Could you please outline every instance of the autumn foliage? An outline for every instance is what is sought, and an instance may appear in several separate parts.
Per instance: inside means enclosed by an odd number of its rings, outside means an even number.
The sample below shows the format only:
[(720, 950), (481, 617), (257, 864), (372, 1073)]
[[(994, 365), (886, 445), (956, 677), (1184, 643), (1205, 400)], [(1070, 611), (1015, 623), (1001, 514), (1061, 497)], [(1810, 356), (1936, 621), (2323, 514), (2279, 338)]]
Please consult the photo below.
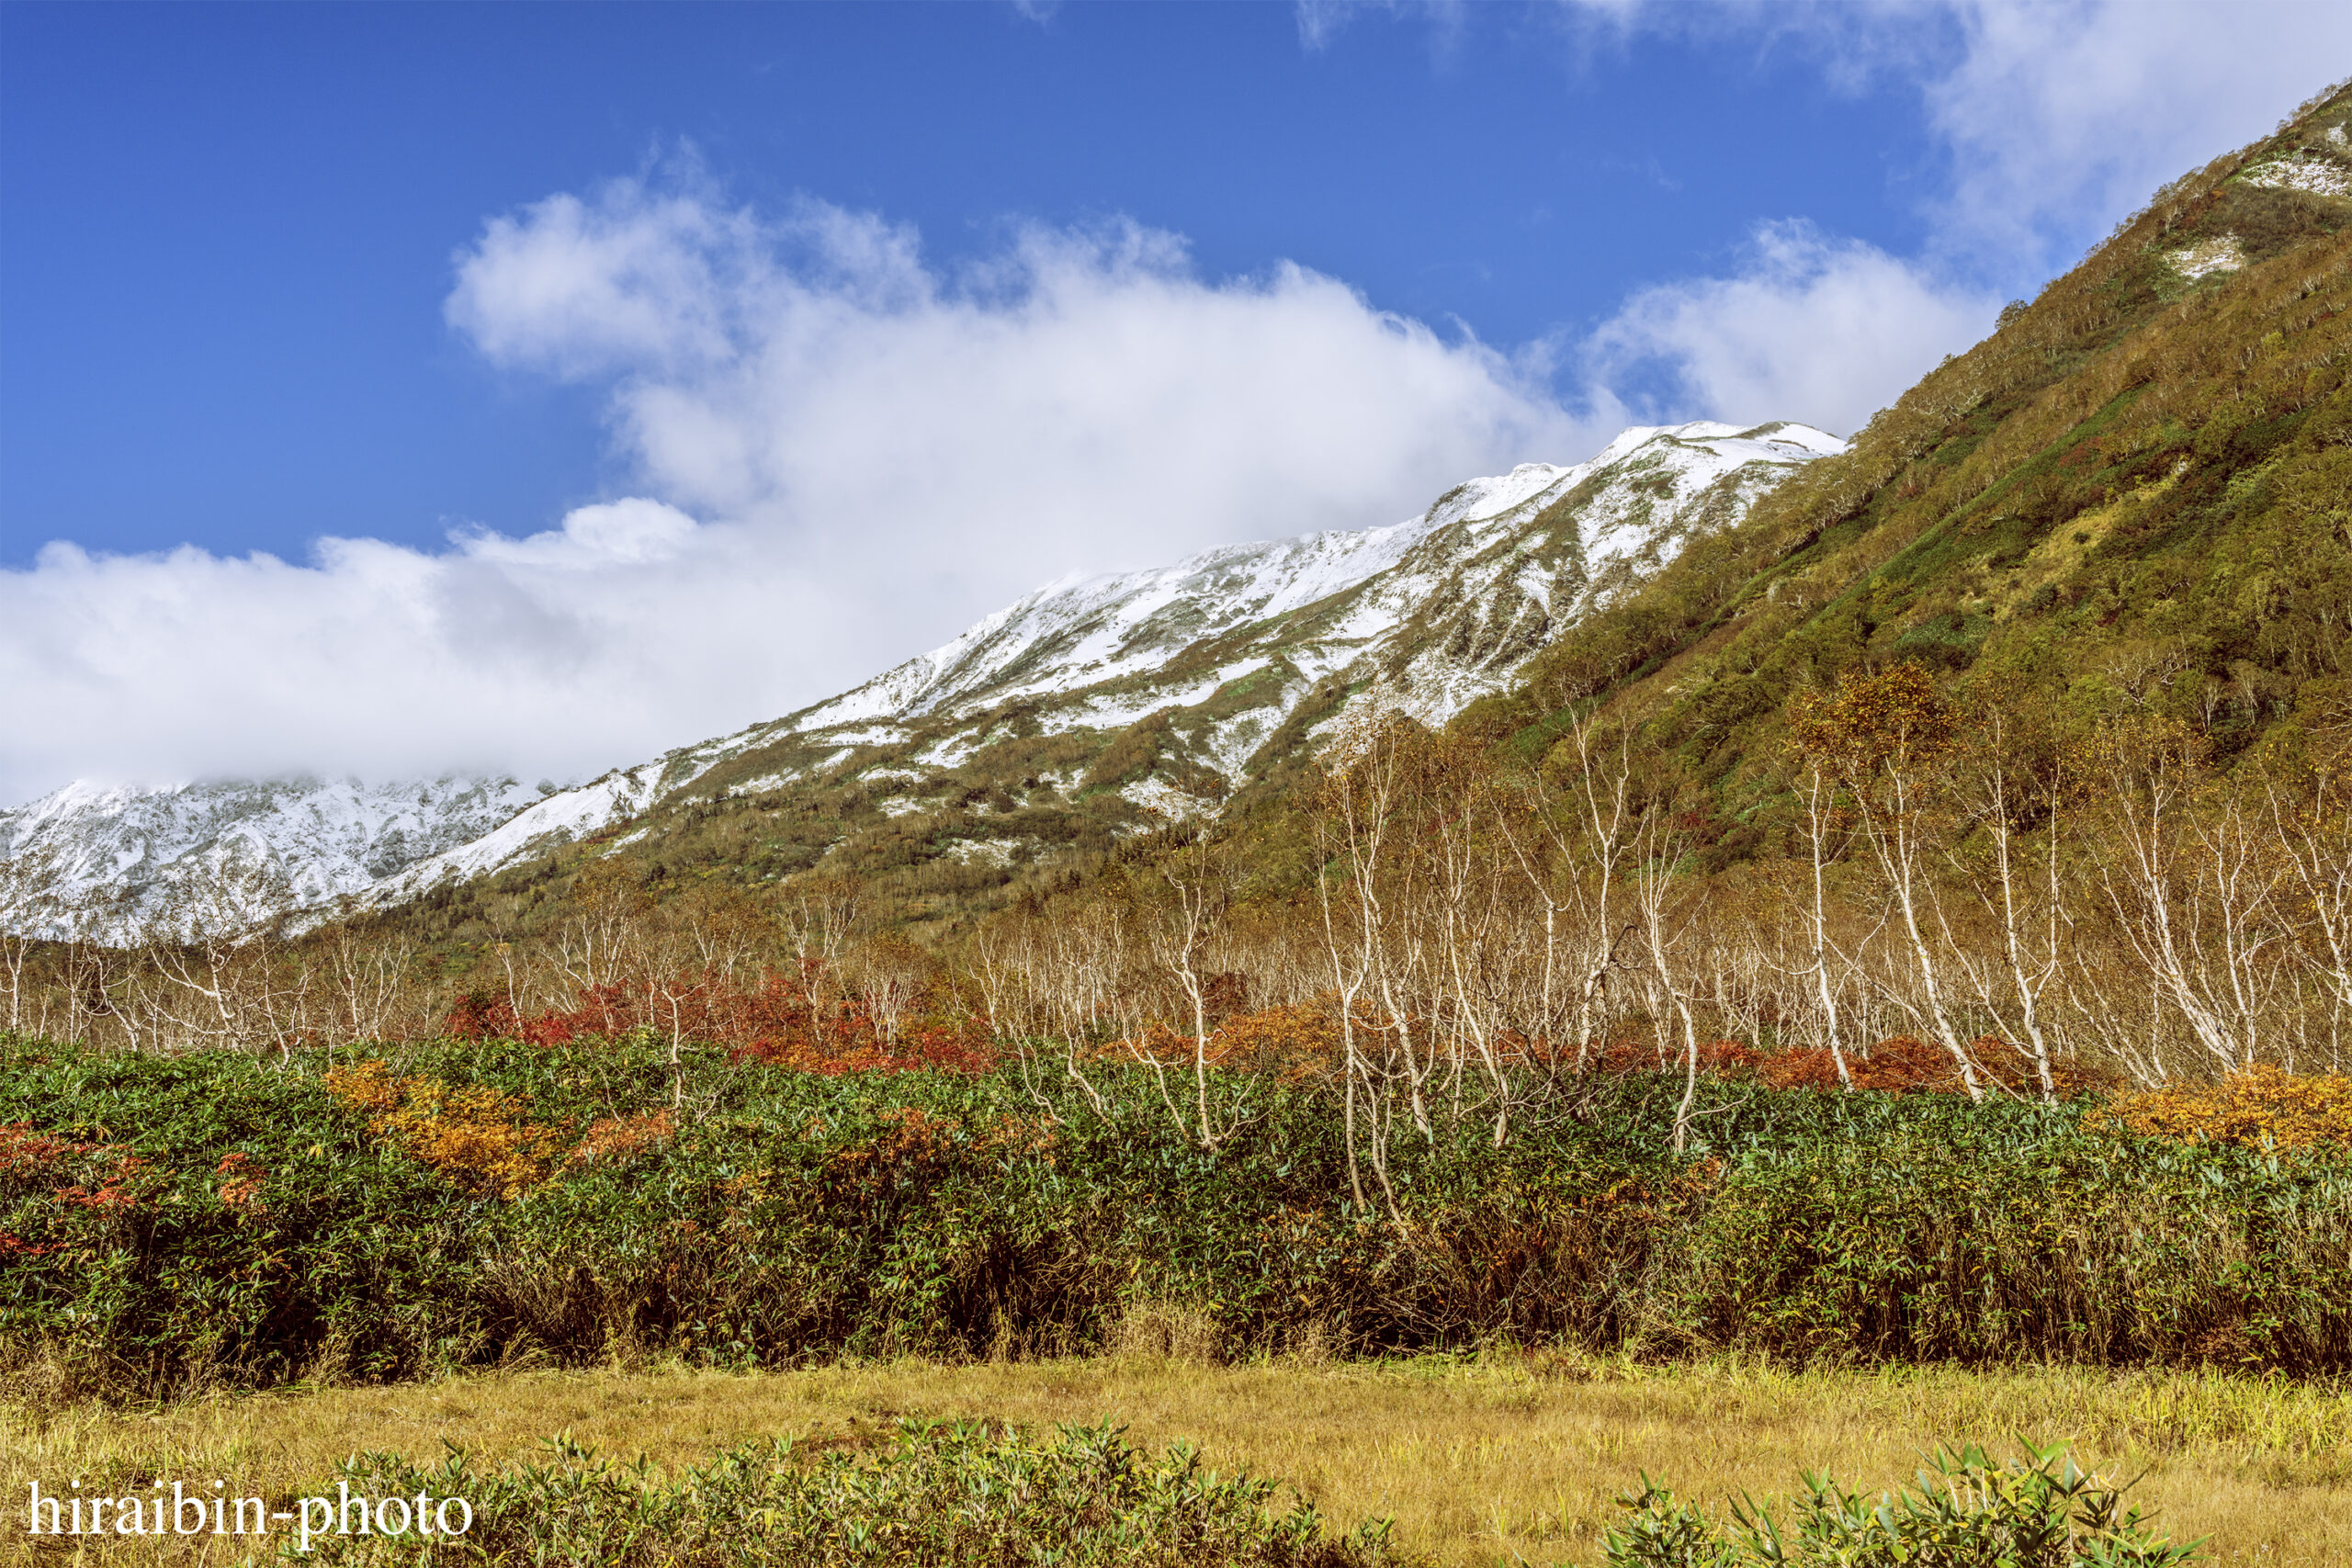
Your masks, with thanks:
[(2267, 1065), (2258, 1065), (2213, 1084), (2178, 1084), (2117, 1099), (2098, 1113), (2098, 1119), (2130, 1132), (2192, 1143), (2220, 1143), (2261, 1149), (2352, 1148), (2352, 1078), (2335, 1076), (2297, 1076)]
[[(17, 1122), (0, 1124), (0, 1205), (14, 1194), (39, 1194), (60, 1213), (118, 1224), (132, 1218), (149, 1194), (156, 1174), (153, 1160), (137, 1156), (123, 1145), (74, 1138)], [(0, 1223), (0, 1261), (35, 1258), (61, 1251), (62, 1244), (35, 1239)], [(221, 1196), (232, 1208), (259, 1191), (259, 1170), (235, 1172), (252, 1183)]]
[(592, 1121), (564, 1163), (568, 1168), (622, 1165), (669, 1142), (676, 1132), (674, 1111), (665, 1109), (632, 1116), (608, 1117)]
[[(1191, 1066), (1197, 1053), (1209, 1067), (1225, 1071), (1261, 1073), (1288, 1084), (1317, 1080), (1336, 1071), (1341, 1050), (1341, 1036), (1335, 1008), (1329, 998), (1235, 1014), (1216, 1023), (1204, 1043), (1157, 1019), (1093, 1053), (1098, 1060), (1129, 1059), (1171, 1066)], [(1374, 1027), (1367, 1019), (1359, 1017), (1358, 1028)]]
[(324, 1078), (329, 1094), (346, 1106), (368, 1115), (369, 1131), (467, 1189), (482, 1196), (511, 1200), (544, 1182), (556, 1166), (567, 1129), (532, 1121), (523, 1098), (483, 1085), (455, 1087), (435, 1077), (395, 1077), (384, 1063), (375, 1061), (329, 1070)]
[(467, 1040), (503, 1037), (547, 1048), (593, 1039), (613, 1040), (638, 1031), (727, 1048), (738, 1060), (754, 1060), (819, 1073), (927, 1070), (984, 1072), (998, 1060), (982, 1021), (939, 1008), (903, 1023), (877, 1019), (815, 963), (805, 963), (792, 972), (765, 971), (755, 979), (739, 980), (713, 972), (581, 987), (571, 1007), (523, 1014), (506, 1000), (477, 992), (460, 998), (445, 1022), (447, 1037)]

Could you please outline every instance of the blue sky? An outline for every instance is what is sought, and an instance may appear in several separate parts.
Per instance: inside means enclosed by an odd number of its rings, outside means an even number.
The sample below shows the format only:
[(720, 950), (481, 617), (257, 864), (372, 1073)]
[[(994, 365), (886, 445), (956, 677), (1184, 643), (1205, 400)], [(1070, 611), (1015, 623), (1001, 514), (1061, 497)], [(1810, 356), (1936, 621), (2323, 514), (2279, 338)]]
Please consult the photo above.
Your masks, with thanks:
[(1944, 159), (1896, 84), (1840, 93), (1792, 46), (1577, 39), (1544, 13), (1482, 12), (1458, 23), (1368, 17), (1313, 48), (1281, 6), (1070, 6), (1034, 22), (1008, 6), (972, 6), (10, 8), (0, 26), (0, 518), (11, 565), (53, 536), (126, 550), (180, 544), (297, 553), (322, 531), (428, 543), (457, 519), (527, 532), (606, 488), (594, 397), (491, 371), (443, 323), (452, 255), (491, 213), (628, 172), (687, 141), (737, 198), (772, 206), (801, 192), (914, 224), (941, 262), (985, 250), (1012, 218), (1063, 224), (1123, 214), (1185, 236), (1204, 274), (1248, 274), (1286, 258), (1351, 283), (1375, 305), (1510, 345), (1591, 322), (1642, 283), (1721, 265), (1756, 221), (1795, 214), (1893, 250), (1916, 248)]
[(786, 710), (932, 644), (1041, 579), (1274, 533), (1395, 521), (1454, 479), (1532, 457), (1571, 462), (1634, 420), (1792, 417), (1844, 432), (2081, 251), (2158, 182), (2257, 133), (2352, 60), (2352, 28), (2338, 7), (1896, 6), (7, 6), (0, 13), (0, 671), (40, 720), (0, 751), (0, 798), (74, 776), (475, 765), (576, 773)]

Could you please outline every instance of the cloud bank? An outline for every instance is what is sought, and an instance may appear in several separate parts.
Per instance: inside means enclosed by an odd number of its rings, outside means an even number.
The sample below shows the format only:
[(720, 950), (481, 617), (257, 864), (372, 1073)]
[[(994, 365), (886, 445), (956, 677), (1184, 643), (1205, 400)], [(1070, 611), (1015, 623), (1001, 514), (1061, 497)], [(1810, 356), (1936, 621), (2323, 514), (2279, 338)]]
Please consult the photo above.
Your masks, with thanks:
[[(1917, 99), (1945, 170), (1919, 182), (1918, 204), (1935, 236), (1918, 264), (1928, 276), (1965, 275), (2017, 288), (2064, 269), (2162, 183), (2268, 131), (2287, 110), (2352, 72), (2352, 7), (2307, 0), (1861, 0), (1836, 5), (1762, 0), (1555, 0), (1554, 10), (1579, 62), (1654, 36), (1752, 49), (1760, 58), (1792, 53), (1815, 66), (1835, 91), (1889, 88)], [(1393, 1), (1297, 0), (1302, 36), (1319, 43), (1355, 11), (1398, 8)], [(1425, 7), (1439, 39), (1460, 26), (1452, 5)]]
[[(1800, 53), (1843, 92), (1893, 85), (1915, 96), (1949, 174), (1921, 183), (1929, 240), (1906, 257), (1792, 220), (1758, 226), (1727, 276), (1673, 281), (1639, 291), (1579, 346), (1583, 374), (1635, 407), (1674, 417), (1690, 409), (1736, 421), (1791, 416), (1848, 434), (1933, 365), (1989, 331), (2003, 297), (2030, 294), (2067, 267), (2162, 184), (2267, 131), (2297, 101), (2329, 87), (2352, 63), (2352, 7), (2282, 0), (2084, 0), (2071, 5), (2035, 0), (1864, 0), (1853, 5), (1785, 5), (1774, 0), (1558, 0), (1557, 13), (1582, 63), (1650, 35)], [(1452, 4), (1296, 0), (1303, 40), (1317, 48), (1359, 12), (1420, 9), (1441, 40), (1463, 25)]]
[[(1844, 56), (1864, 70), (1899, 70), (1914, 82), (1951, 161), (1951, 184), (1930, 201), (1941, 248), (1996, 269), (2008, 256), (2062, 270), (2165, 182), (2269, 131), (2298, 102), (2352, 73), (2352, 7), (2302, 0), (2102, 0), (2063, 6), (2017, 0), (1963, 0), (1945, 6), (1950, 40), (1921, 53), (1916, 8), (1890, 4), (1843, 46)], [(1820, 26), (1826, 13), (1806, 11), (1808, 25)]]

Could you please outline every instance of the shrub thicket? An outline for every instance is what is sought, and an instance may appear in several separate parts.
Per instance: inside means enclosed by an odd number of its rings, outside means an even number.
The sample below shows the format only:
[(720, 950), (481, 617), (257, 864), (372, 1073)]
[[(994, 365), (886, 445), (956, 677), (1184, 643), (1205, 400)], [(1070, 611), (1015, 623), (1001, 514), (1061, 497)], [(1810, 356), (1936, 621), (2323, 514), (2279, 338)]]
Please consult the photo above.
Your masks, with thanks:
[(1246, 1126), (1212, 1151), (1175, 1133), (1146, 1085), (1107, 1101), (1039, 1092), (1013, 1072), (816, 1075), (687, 1048), (683, 1114), (663, 1042), (539, 1047), (493, 1039), (416, 1047), (379, 1074), (311, 1052), (275, 1065), (220, 1053), (166, 1059), (16, 1043), (0, 1047), (0, 1355), (78, 1384), (159, 1393), (329, 1372), (379, 1380), (534, 1356), (573, 1363), (648, 1351), (737, 1365), (859, 1354), (1056, 1353), (1103, 1346), (1126, 1317), (1172, 1309), (1198, 1316), (1223, 1354), (1329, 1344), (1358, 1354), (1510, 1339), (1666, 1355), (1733, 1348), (1796, 1360), (2061, 1359), (2099, 1364), (2211, 1362), (2303, 1372), (2352, 1367), (2352, 1158), (2334, 1144), (2297, 1151), (2138, 1135), (2093, 1110), (1933, 1095), (1840, 1094), (1713, 1079), (1688, 1153), (1668, 1152), (1679, 1078), (1640, 1072), (1589, 1080), (1552, 1121), (1496, 1147), (1475, 1124), (1396, 1145), (1396, 1213), (1352, 1201), (1340, 1129), (1309, 1091), (1261, 1083)]

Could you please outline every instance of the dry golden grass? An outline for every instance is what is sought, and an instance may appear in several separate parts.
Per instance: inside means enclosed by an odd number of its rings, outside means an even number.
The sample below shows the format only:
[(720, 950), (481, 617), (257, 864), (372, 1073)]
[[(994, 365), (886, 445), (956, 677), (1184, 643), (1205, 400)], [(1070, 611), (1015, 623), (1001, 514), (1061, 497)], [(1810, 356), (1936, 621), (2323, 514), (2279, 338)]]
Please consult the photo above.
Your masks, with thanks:
[[(1340, 1524), (1392, 1514), (1399, 1543), (1449, 1563), (1599, 1562), (1598, 1530), (1617, 1515), (1611, 1499), (1645, 1470), (1690, 1495), (1786, 1493), (1800, 1468), (1825, 1468), (1859, 1485), (1894, 1484), (1937, 1440), (2069, 1439), (2087, 1465), (2146, 1476), (2134, 1495), (2180, 1537), (2211, 1533), (2214, 1561), (2303, 1568), (2352, 1563), (2352, 1397), (2338, 1390), (2202, 1374), (1928, 1369), (1795, 1373), (1732, 1362), (1659, 1368), (1546, 1357), (1322, 1365), (1280, 1362), (1226, 1367), (1133, 1354), (1111, 1359), (945, 1366), (909, 1362), (742, 1374), (674, 1369), (518, 1372), (435, 1383), (199, 1400), (154, 1411), (0, 1408), (0, 1560), (70, 1562), (71, 1554), (28, 1556), (21, 1504), (28, 1486), (230, 1477), (239, 1490), (290, 1498), (348, 1453), (375, 1448), (434, 1458), (446, 1439), (496, 1463), (561, 1430), (606, 1451), (672, 1468), (754, 1434), (875, 1437), (899, 1416), (979, 1416), (1019, 1423), (1118, 1419), (1139, 1443), (1198, 1440), (1212, 1463), (1289, 1479)], [(115, 1560), (167, 1561), (164, 1549), (131, 1543)]]

